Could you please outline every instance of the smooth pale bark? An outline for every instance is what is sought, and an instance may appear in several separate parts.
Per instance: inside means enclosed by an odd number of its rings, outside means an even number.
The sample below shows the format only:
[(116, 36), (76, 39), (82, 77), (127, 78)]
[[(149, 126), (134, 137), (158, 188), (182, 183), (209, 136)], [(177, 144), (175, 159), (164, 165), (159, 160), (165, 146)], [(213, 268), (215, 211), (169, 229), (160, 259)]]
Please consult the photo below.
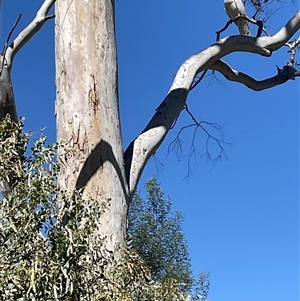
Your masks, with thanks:
[(117, 80), (117, 64), (114, 22), (114, 2), (110, 0), (73, 0), (72, 2), (66, 1), (56, 1), (56, 30), (55, 34), (56, 46), (56, 82), (57, 94), (56, 105), (57, 137), (58, 141), (65, 141), (73, 153), (59, 154), (66, 167), (65, 174), (60, 177), (59, 182), (62, 188), (72, 192), (75, 187), (84, 189), (83, 199), (93, 198), (95, 202), (104, 203), (108, 202), (108, 206), (100, 222), (100, 234), (107, 237), (107, 248), (113, 250), (117, 243), (123, 242), (126, 231), (126, 225), (127, 203), (126, 198), (128, 186), (125, 179), (118, 101)]
[(261, 90), (270, 88), (284, 83), (289, 80), (293, 80), (300, 75), (299, 73), (292, 65), (288, 64), (274, 77), (261, 81), (256, 81), (251, 77), (232, 69), (225, 63), (221, 61), (221, 58), (233, 52), (247, 52), (269, 57), (275, 51), (279, 49), (287, 43), (300, 28), (300, 10), (273, 36), (254, 37), (246, 36), (230, 36), (220, 40), (202, 51), (188, 58), (180, 67), (176, 75), (168, 93), (141, 134), (132, 141), (125, 152), (126, 173), (128, 174), (129, 192), (133, 195), (143, 170), (149, 159), (154, 154), (161, 144), (186, 104), (187, 98), (195, 77), (201, 72), (209, 69), (218, 71), (224, 75), (227, 79), (241, 83), (254, 90)]

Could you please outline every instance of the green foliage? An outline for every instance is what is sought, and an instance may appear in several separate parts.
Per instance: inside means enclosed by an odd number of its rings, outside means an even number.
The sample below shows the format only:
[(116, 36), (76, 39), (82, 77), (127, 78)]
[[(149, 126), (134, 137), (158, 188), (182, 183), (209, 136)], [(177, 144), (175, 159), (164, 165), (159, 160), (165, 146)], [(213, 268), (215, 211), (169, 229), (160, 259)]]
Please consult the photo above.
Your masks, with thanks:
[(183, 234), (181, 225), (183, 221), (183, 216), (179, 211), (171, 212), (172, 205), (170, 198), (165, 198), (164, 193), (155, 177), (147, 181), (145, 187), (147, 192), (147, 196), (144, 200), (139, 193), (135, 193), (129, 212), (129, 220), (128, 233), (131, 240), (131, 246), (141, 257), (149, 268), (152, 278), (155, 283), (172, 283), (178, 287), (179, 291), (183, 293), (184, 300), (195, 301), (207, 301), (210, 286), (209, 273), (203, 272), (195, 279), (191, 270), (191, 261), (189, 255), (187, 243)]
[(143, 301), (160, 300), (164, 301), (179, 300), (186, 300), (186, 296), (182, 293), (173, 277), (166, 278), (158, 282), (152, 279), (149, 269), (138, 253), (127, 246), (123, 246), (122, 257), (117, 260), (105, 247), (104, 241), (98, 234), (100, 225), (99, 221), (106, 204), (100, 204), (94, 201), (82, 200), (80, 191), (70, 195), (58, 188), (56, 178), (62, 167), (55, 163), (56, 150), (60, 145), (56, 144), (45, 146), (46, 138), (42, 134), (29, 150), (29, 134), (23, 132), (23, 123), (15, 124), (8, 117), (0, 122), (0, 177), (2, 196), (0, 200), (0, 300), (14, 301), (37, 300), (91, 300), (120, 301), (139, 300)]
[(197, 279), (194, 284), (192, 298), (193, 301), (208, 301), (208, 295), (210, 287), (210, 273), (206, 272), (202, 272)]
[(164, 193), (159, 184), (155, 178), (151, 178), (146, 184), (147, 198), (143, 199), (139, 194), (136, 194), (132, 202), (129, 212), (129, 228), (128, 232), (132, 239), (132, 246), (141, 256), (145, 261), (151, 272), (152, 277), (157, 283), (169, 279), (174, 279), (179, 283), (182, 290), (187, 291), (191, 288), (193, 281), (193, 276), (191, 270), (191, 263), (186, 242), (181, 227), (183, 217), (181, 213), (177, 211), (171, 214), (171, 202), (169, 198), (164, 198)]

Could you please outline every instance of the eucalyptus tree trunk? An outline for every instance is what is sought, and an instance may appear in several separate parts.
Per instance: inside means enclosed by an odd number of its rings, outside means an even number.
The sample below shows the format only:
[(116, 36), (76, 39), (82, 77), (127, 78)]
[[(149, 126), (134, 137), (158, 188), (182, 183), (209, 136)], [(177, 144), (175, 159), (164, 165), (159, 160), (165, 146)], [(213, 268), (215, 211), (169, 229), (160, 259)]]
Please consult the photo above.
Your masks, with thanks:
[(61, 187), (71, 192), (76, 188), (84, 188), (83, 197), (86, 201), (90, 198), (99, 203), (109, 203), (100, 222), (101, 226), (100, 234), (107, 237), (107, 248), (113, 251), (117, 243), (123, 242), (126, 231), (127, 202), (126, 198), (127, 192), (124, 168), (123, 148), (121, 135), (118, 100), (116, 42), (114, 24), (114, 0), (73, 0), (71, 4), (67, 1), (56, 1), (56, 30), (55, 34), (56, 46), (56, 84), (57, 92), (56, 105), (57, 137), (58, 141), (65, 141), (72, 150), (71, 155), (65, 155), (64, 162), (67, 168), (64, 175), (58, 179)]

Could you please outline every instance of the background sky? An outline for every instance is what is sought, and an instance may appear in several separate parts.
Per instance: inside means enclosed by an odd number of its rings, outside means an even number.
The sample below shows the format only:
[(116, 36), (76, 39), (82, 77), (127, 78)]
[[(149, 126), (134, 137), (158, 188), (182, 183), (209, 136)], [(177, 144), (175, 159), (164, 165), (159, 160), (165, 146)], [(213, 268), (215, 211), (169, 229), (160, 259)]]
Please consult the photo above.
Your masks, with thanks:
[[(167, 155), (168, 146), (176, 136), (181, 127), (191, 123), (189, 116), (183, 111), (175, 128), (171, 131), (156, 155), (157, 160), (152, 159), (146, 168), (139, 186), (143, 195), (143, 185), (150, 176), (157, 176), (166, 194), (171, 197), (174, 209), (180, 210), (185, 216), (183, 227), (189, 246), (195, 275), (204, 270), (211, 273), (211, 287), (209, 299), (213, 301), (225, 300), (236, 301), (299, 301), (299, 79), (266, 91), (254, 92), (239, 84), (226, 81), (220, 74), (216, 74), (217, 78), (207, 77), (188, 97), (189, 108), (197, 119), (224, 125), (225, 140), (235, 145), (225, 149), (229, 158), (215, 165), (204, 158), (197, 157), (191, 161), (192, 173), (187, 180), (183, 180), (188, 171), (187, 155), (190, 149), (193, 130), (186, 131), (182, 137), (183, 145), (183, 157), (178, 158), (174, 152)], [(145, 1), (137, 0), (116, 0), (116, 23), (119, 69), (120, 106), (124, 147), (137, 136), (153, 115), (155, 110), (165, 96), (180, 65), (190, 56), (204, 49), (215, 41), (215, 31), (223, 27), (227, 20), (222, 1), (184, 0)], [(42, 29), (17, 55), (14, 62), (12, 77), (19, 116), (26, 117), (26, 129), (38, 133), (43, 127), (50, 143), (55, 141), (55, 120), (54, 116), (55, 86), (53, 20), (49, 20)], [(235, 53), (224, 58), (232, 67), (249, 74), (259, 80), (276, 74), (276, 65), (282, 67), (289, 59), (286, 47), (269, 58), (264, 58), (257, 55)], [(21, 11), (23, 16), (13, 37), (34, 17), (43, 0), (3, 0), (2, 7), (0, 41), (2, 46), (10, 29)], [(276, 33), (299, 8), (299, 4), (292, 5), (287, 0), (274, 7), (279, 9), (267, 23), (269, 33)], [(199, 131), (194, 145), (201, 155), (205, 153), (205, 136)], [(237, 33), (237, 29), (233, 24), (223, 36)], [(214, 145), (210, 150), (215, 153)]]

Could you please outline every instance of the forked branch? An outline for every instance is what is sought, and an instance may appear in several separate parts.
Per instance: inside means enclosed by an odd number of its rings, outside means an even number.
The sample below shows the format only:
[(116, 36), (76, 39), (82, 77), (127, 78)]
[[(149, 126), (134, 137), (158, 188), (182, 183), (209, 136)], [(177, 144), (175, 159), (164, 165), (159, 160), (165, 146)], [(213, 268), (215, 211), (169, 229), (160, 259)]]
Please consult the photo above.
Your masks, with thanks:
[(263, 26), (263, 22), (260, 20), (255, 20), (247, 16), (239, 16), (233, 19), (230, 19), (225, 25), (225, 26), (216, 32), (217, 36), (216, 41), (219, 41), (221, 33), (225, 31), (229, 26), (231, 24), (234, 22), (235, 22), (240, 19), (245, 19), (249, 22), (258, 26), (258, 28), (257, 32), (256, 37), (260, 37), (263, 31), (266, 35), (269, 35)]
[(256, 80), (252, 77), (242, 72), (232, 69), (228, 64), (221, 60), (220, 60), (213, 64), (211, 68), (213, 70), (219, 71), (227, 80), (232, 81), (238, 82), (255, 91), (259, 91), (271, 88), (277, 86), (286, 82), (289, 80), (293, 80), (300, 75), (299, 71), (292, 66), (287, 65), (282, 68), (278, 70), (278, 74), (272, 77), (262, 80)]
[(44, 2), (38, 11), (35, 18), (32, 21), (25, 29), (20, 32), (20, 33), (10, 45), (7, 49), (5, 57), (9, 69), (10, 69), (12, 64), (13, 59), (19, 50), (38, 32), (45, 23), (48, 20), (54, 18), (54, 15), (47, 15), (50, 10), (55, 2), (57, 0), (45, 0)]
[(218, 70), (228, 79), (243, 83), (248, 87), (257, 91), (270, 88), (281, 84), (291, 79), (295, 79), (299, 75), (297, 70), (292, 66), (284, 66), (275, 77), (261, 81), (257, 81), (245, 74), (232, 69), (225, 63), (221, 61), (222, 57), (234, 52), (246, 52), (253, 53), (268, 57), (275, 51), (279, 49), (287, 43), (300, 28), (300, 10), (274, 35), (270, 36), (253, 37), (247, 36), (233, 36), (227, 37), (218, 41), (209, 47), (187, 59), (180, 67), (175, 77), (172, 85), (167, 95), (158, 108), (146, 127), (138, 137), (131, 142), (124, 155), (127, 178), (129, 184), (130, 194), (129, 199), (133, 195), (142, 172), (147, 162), (156, 151), (161, 144), (182, 110), (185, 108), (187, 96), (197, 75), (207, 69)]
[[(1, 119), (8, 114), (13, 121), (16, 122), (18, 121), (18, 116), (16, 106), (16, 102), (14, 97), (13, 88), (10, 75), (12, 67), (13, 60), (18, 51), (38, 32), (47, 20), (54, 18), (54, 15), (47, 15), (49, 11), (55, 2), (55, 0), (45, 0), (44, 2), (38, 11), (35, 18), (32, 21), (15, 39), (8, 47), (10, 37), (13, 31), (17, 25), (19, 20), (21, 16), (20, 15), (17, 21), (11, 30), (6, 41), (2, 55), (0, 55), (0, 119)], [(10, 188), (9, 181), (0, 183), (0, 191), (5, 195), (9, 194)]]
[(8, 36), (2, 55), (0, 55), (0, 119), (7, 114), (9, 114), (12, 120), (17, 121), (18, 119), (16, 104), (14, 97), (13, 88), (10, 75), (12, 67), (13, 59), (17, 53), (30, 39), (33, 35), (39, 31), (46, 21), (54, 17), (53, 15), (47, 15), (49, 11), (55, 2), (55, 0), (45, 0), (44, 2), (38, 11), (35, 18), (32, 21), (15, 39), (8, 47), (10, 37), (13, 31), (17, 25), (21, 15), (19, 17), (17, 21), (11, 30)]
[[(169, 144), (168, 149), (168, 154), (173, 151), (179, 160), (183, 157), (188, 157), (188, 171), (185, 180), (189, 177), (192, 171), (191, 164), (192, 158), (197, 159), (197, 156), (201, 158), (206, 157), (207, 161), (213, 161), (215, 165), (218, 161), (224, 159), (222, 158), (228, 159), (225, 149), (225, 145), (230, 147), (234, 146), (224, 140), (224, 136), (223, 127), (216, 123), (204, 121), (198, 121), (186, 105), (185, 108), (186, 111), (189, 115), (193, 122), (193, 123), (187, 125), (182, 127), (173, 141)], [(183, 142), (181, 139), (181, 135), (185, 130), (192, 129), (194, 130), (190, 147), (187, 155), (183, 155)], [(201, 129), (206, 137), (205, 142), (205, 151), (201, 155), (195, 146), (196, 142), (196, 136), (198, 132), (198, 129)], [(211, 148), (211, 142), (213, 143), (217, 150), (214, 151), (215, 154), (212, 153)]]
[[(19, 22), (22, 16), (22, 14), (19, 14), (19, 15), (15, 23), (11, 29), (6, 40), (6, 42), (3, 49), (2, 53), (2, 57), (5, 58), (7, 49), (9, 44), (10, 39), (12, 34)], [(3, 70), (5, 62), (4, 58), (2, 61), (0, 72), (0, 79), (3, 71)]]

